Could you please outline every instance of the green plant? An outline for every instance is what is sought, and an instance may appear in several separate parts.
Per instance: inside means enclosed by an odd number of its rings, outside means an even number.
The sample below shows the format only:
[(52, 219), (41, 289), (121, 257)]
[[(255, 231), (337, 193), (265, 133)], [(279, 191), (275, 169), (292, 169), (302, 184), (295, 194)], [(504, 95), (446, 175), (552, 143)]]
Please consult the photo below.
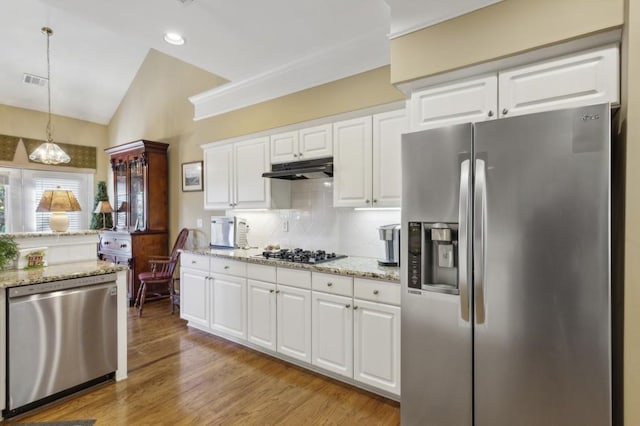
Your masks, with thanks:
[(0, 270), (4, 269), (8, 266), (10, 262), (16, 259), (19, 253), (18, 246), (14, 239), (14, 237), (9, 235), (0, 235)]
[[(107, 214), (97, 213), (93, 213), (90, 226), (90, 229), (102, 229), (106, 228), (109, 229), (113, 227), (113, 218), (111, 213)], [(108, 196), (106, 182), (104, 181), (99, 181), (97, 185), (97, 191), (94, 200), (94, 204), (93, 209), (94, 211), (100, 201), (108, 201)]]

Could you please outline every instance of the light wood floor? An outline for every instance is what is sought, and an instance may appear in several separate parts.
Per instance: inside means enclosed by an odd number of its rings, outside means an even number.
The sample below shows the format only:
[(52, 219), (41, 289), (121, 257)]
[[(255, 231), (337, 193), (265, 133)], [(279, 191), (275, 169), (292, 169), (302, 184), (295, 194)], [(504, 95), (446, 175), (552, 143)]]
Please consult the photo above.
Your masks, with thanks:
[(280, 424), (297, 425), (314, 424), (337, 425), (399, 425), (399, 407), (397, 403), (327, 378), (244, 347), (186, 327), (186, 322), (179, 319), (178, 313), (170, 315), (167, 300), (145, 304), (144, 317), (138, 318), (130, 308), (128, 323), (129, 335), (129, 378), (121, 382), (108, 384), (78, 396), (52, 404), (16, 421), (35, 422), (87, 419), (97, 419), (97, 425), (179, 425), (238, 424), (247, 425)]

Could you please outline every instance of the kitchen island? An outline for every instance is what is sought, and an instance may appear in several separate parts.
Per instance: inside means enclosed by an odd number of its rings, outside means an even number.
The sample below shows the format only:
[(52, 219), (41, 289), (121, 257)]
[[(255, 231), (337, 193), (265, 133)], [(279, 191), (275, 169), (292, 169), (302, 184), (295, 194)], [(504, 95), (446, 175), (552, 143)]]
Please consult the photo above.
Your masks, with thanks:
[[(90, 261), (75, 262), (63, 265), (56, 265), (30, 270), (11, 270), (0, 272), (0, 316), (7, 319), (7, 308), (8, 292), (17, 287), (21, 287), (44, 283), (64, 282), (66, 280), (110, 274), (115, 274), (116, 278), (117, 294), (117, 367), (114, 378), (119, 381), (127, 378), (127, 333), (126, 322), (127, 314), (126, 291), (126, 267), (96, 260)], [(7, 331), (4, 326), (0, 333), (0, 409), (5, 410), (8, 371), (6, 371), (7, 361)]]
[(182, 251), (180, 279), (181, 317), (188, 321), (188, 326), (219, 336), (299, 366), (398, 401), (400, 393), (400, 299), (399, 268), (378, 266), (377, 259), (352, 256), (312, 264), (263, 257), (260, 249), (216, 249), (205, 248)]

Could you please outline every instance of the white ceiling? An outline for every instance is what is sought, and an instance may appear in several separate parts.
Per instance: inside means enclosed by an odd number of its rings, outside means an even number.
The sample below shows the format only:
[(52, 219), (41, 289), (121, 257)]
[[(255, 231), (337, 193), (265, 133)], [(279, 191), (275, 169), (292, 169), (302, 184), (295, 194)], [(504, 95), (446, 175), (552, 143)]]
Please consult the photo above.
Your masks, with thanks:
[[(23, 72), (46, 77), (46, 38), (39, 29), (46, 25), (55, 30), (51, 42), (52, 113), (104, 124), (108, 124), (149, 49), (153, 48), (230, 80), (230, 88), (251, 80), (255, 90), (262, 90), (271, 98), (388, 64), (388, 37), (452, 17), (497, 1), (487, 0), (193, 0), (1, 0), (0, 6), (0, 104), (47, 111), (46, 88), (21, 83)], [(185, 46), (171, 46), (162, 41), (163, 33), (170, 30), (180, 32), (186, 39)], [(278, 84), (263, 77), (278, 75), (285, 71), (290, 74)], [(273, 86), (270, 91), (256, 85)]]

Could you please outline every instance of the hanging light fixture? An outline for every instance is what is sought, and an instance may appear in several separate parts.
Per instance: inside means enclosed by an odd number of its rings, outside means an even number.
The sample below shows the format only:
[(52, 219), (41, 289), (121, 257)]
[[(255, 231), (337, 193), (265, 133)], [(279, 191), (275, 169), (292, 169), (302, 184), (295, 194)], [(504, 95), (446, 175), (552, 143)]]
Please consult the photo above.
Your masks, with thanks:
[(29, 159), (36, 162), (53, 165), (70, 162), (70, 158), (68, 154), (63, 151), (58, 145), (54, 143), (51, 130), (51, 88), (50, 65), (50, 38), (53, 34), (53, 30), (48, 27), (44, 27), (40, 30), (47, 36), (47, 77), (48, 99), (48, 120), (46, 130), (47, 141), (41, 145), (29, 155)]

